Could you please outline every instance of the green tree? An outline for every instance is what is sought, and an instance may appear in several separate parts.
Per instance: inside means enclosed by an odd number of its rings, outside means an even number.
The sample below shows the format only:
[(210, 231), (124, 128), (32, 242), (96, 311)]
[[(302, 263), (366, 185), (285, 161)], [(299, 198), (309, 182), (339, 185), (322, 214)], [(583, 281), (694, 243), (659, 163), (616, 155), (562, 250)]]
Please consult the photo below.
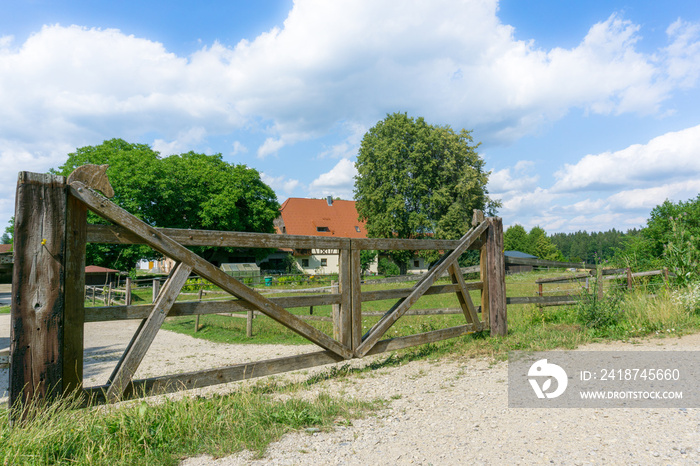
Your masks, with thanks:
[(562, 259), (561, 254), (551, 240), (547, 235), (545, 230), (538, 226), (532, 228), (528, 234), (528, 249), (527, 253), (534, 255), (540, 259), (547, 260), (558, 260)]
[(13, 244), (14, 234), (14, 216), (9, 220), (9, 224), (5, 229), (4, 233), (0, 239), (0, 243), (3, 244)]
[[(79, 166), (85, 164), (109, 164), (108, 177), (115, 191), (114, 202), (150, 225), (162, 227), (274, 233), (273, 221), (279, 214), (279, 206), (274, 191), (262, 182), (258, 172), (243, 165), (233, 165), (223, 161), (221, 155), (205, 155), (192, 152), (162, 158), (147, 145), (128, 143), (120, 139), (112, 139), (100, 145), (83, 147), (70, 154), (57, 173), (66, 176)], [(86, 263), (113, 267), (121, 270), (132, 269), (138, 260), (158, 258), (159, 254), (144, 245), (123, 246), (119, 245), (88, 244)], [(206, 259), (214, 253), (214, 248), (192, 248)], [(106, 223), (92, 213), (87, 220), (91, 223)], [(257, 258), (266, 255), (267, 251), (255, 251)]]
[[(470, 132), (462, 129), (458, 134), (448, 126), (432, 126), (422, 118), (415, 119), (403, 113), (394, 113), (379, 122), (364, 135), (356, 163), (358, 174), (355, 179), (355, 198), (359, 217), (366, 222), (368, 237), (383, 238), (423, 238), (428, 236), (445, 239), (459, 238), (469, 229), (473, 209), (494, 211), (500, 204), (488, 198), (486, 186), (489, 172), (484, 171), (484, 162), (478, 154)], [(411, 258), (411, 253), (392, 254), (392, 258), (404, 273), (406, 269), (406, 261)]]
[(507, 228), (504, 234), (504, 250), (509, 251), (513, 251), (528, 252), (530, 248), (529, 246), (528, 235), (524, 227), (518, 224), (516, 224)]

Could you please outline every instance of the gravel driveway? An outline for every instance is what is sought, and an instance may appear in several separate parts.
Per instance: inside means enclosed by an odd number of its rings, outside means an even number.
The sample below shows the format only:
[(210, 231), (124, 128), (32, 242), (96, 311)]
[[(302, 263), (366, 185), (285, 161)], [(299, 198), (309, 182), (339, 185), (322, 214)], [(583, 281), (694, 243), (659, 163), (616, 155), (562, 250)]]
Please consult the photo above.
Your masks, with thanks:
[[(339, 396), (367, 399), (381, 398), (389, 400), (387, 408), (377, 414), (327, 432), (289, 434), (269, 448), (264, 458), (254, 461), (248, 451), (225, 458), (196, 457), (182, 462), (185, 466), (250, 464), (259, 465), (346, 464), (350, 465), (393, 464), (700, 464), (700, 417), (698, 409), (513, 409), (507, 407), (507, 364), (480, 359), (444, 360), (416, 361), (397, 367), (381, 369), (344, 379), (322, 382), (300, 396), (312, 397), (323, 391)], [(313, 351), (313, 346), (230, 345), (213, 343), (161, 330), (136, 377), (143, 377)], [(136, 322), (86, 324), (86, 385), (104, 383), (136, 327)], [(651, 339), (635, 345), (618, 343), (588, 345), (580, 350), (695, 350), (700, 351), (700, 334), (680, 338)], [(0, 346), (9, 344), (9, 315), (0, 317)], [(6, 390), (8, 370), (0, 370), (0, 394)], [(211, 390), (223, 391), (228, 387), (223, 386)], [(358, 366), (367, 362), (354, 361)]]

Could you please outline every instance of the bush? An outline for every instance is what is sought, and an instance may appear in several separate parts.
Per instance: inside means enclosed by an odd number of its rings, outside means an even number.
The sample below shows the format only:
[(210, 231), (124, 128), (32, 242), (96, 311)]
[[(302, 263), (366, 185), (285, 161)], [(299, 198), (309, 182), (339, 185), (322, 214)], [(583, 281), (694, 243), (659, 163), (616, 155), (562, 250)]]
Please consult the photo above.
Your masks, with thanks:
[(380, 275), (388, 276), (395, 276), (400, 274), (399, 268), (396, 264), (386, 257), (383, 257), (379, 259), (378, 267), (378, 271)]
[(592, 293), (583, 292), (576, 308), (576, 312), (578, 321), (587, 327), (598, 330), (605, 330), (613, 327), (617, 325), (621, 322), (623, 315), (623, 310), (621, 305), (622, 297), (616, 294), (606, 295), (601, 299), (599, 297), (595, 286)]

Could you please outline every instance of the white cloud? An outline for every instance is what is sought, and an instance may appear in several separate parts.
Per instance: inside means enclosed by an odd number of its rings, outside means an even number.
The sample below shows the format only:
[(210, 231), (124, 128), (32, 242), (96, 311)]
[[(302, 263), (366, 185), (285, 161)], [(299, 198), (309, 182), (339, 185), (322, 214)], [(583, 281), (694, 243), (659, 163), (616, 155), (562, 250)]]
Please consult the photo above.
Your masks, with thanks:
[(277, 192), (281, 191), (288, 196), (292, 194), (296, 188), (300, 186), (299, 180), (295, 179), (290, 179), (285, 176), (274, 177), (270, 176), (265, 173), (260, 173), (261, 180), (270, 187)]
[(329, 172), (322, 174), (310, 184), (309, 189), (311, 195), (315, 197), (327, 196), (330, 195), (347, 199), (353, 199), (354, 177), (358, 174), (353, 162), (348, 159), (341, 159)]
[(239, 141), (235, 141), (233, 144), (233, 149), (231, 153), (231, 155), (233, 155), (244, 154), (248, 152), (248, 148), (243, 144)]
[[(369, 0), (296, 0), (282, 28), (264, 32), (254, 39), (234, 44), (211, 43), (187, 58), (168, 52), (161, 43), (108, 29), (47, 25), (19, 45), (11, 36), (0, 37), (0, 156), (4, 162), (17, 154), (30, 154), (30, 162), (20, 166), (12, 159), (4, 170), (57, 166), (71, 149), (118, 136), (132, 141), (148, 136), (162, 152), (185, 151), (188, 144), (205, 142), (206, 137), (254, 127), (265, 131), (266, 140), (257, 150), (258, 158), (265, 158), (290, 145), (327, 134), (338, 127), (347, 138), (320, 156), (341, 157), (338, 166), (347, 165), (363, 131), (390, 112), (401, 111), (424, 116), (430, 122), (475, 129), (476, 139), (488, 142), (513, 140), (565, 115), (573, 108), (606, 114), (667, 112), (661, 106), (676, 89), (696, 86), (700, 73), (700, 25), (679, 20), (668, 27), (669, 46), (649, 54), (637, 50), (645, 29), (617, 15), (593, 26), (576, 47), (545, 50), (530, 41), (515, 40), (512, 27), (499, 22), (497, 0), (464, 1), (442, 0), (404, 2)], [(552, 193), (615, 182), (599, 168), (608, 158), (615, 168), (620, 154), (615, 153), (565, 168), (552, 192), (536, 194), (535, 199), (552, 198)], [(317, 178), (309, 188), (319, 191), (344, 187), (344, 195), (351, 196), (351, 179), (333, 185), (343, 174), (332, 171)], [(527, 191), (535, 176), (518, 179), (513, 170), (495, 174), (492, 186), (508, 190), (507, 182), (522, 183), (516, 188)], [(653, 173), (635, 165), (627, 176), (641, 179)], [(697, 172), (697, 162), (686, 157), (682, 151), (683, 170)], [(525, 194), (515, 194), (504, 202), (509, 206), (521, 206)], [(653, 156), (658, 168), (673, 170)], [(191, 128), (203, 129), (198, 140)], [(573, 172), (582, 172), (585, 178), (573, 178)]]
[(152, 145), (152, 149), (160, 153), (161, 156), (167, 156), (187, 152), (206, 138), (206, 130), (201, 127), (195, 127), (178, 134), (176, 139), (170, 142), (169, 143), (161, 139), (156, 139)]
[[(507, 195), (509, 193), (520, 192), (532, 189), (536, 186), (539, 179), (538, 175), (529, 176), (525, 173), (535, 164), (530, 161), (520, 161), (512, 168), (506, 168), (492, 173), (489, 178), (488, 189), (491, 194), (496, 197)], [(513, 170), (513, 176), (511, 173)]]
[(566, 164), (564, 168), (555, 173), (557, 181), (551, 190), (555, 192), (571, 192), (585, 190), (609, 190), (653, 186), (680, 179), (691, 179), (700, 177), (700, 158), (697, 153), (700, 146), (700, 125), (680, 131), (667, 133), (653, 139), (646, 144), (636, 144), (619, 151), (585, 156), (577, 163), (572, 165)]
[(258, 148), (257, 153), (258, 158), (264, 158), (272, 154), (276, 154), (279, 150), (285, 146), (285, 142), (280, 139), (271, 138), (267, 138), (262, 145)]

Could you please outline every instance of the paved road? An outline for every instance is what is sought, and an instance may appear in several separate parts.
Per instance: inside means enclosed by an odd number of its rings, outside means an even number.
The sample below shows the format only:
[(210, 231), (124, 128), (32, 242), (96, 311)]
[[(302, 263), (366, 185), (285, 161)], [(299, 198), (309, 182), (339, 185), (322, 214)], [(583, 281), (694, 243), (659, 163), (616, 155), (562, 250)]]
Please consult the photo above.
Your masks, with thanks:
[(0, 284), (0, 306), (3, 306), (10, 305), (11, 301), (11, 284)]

